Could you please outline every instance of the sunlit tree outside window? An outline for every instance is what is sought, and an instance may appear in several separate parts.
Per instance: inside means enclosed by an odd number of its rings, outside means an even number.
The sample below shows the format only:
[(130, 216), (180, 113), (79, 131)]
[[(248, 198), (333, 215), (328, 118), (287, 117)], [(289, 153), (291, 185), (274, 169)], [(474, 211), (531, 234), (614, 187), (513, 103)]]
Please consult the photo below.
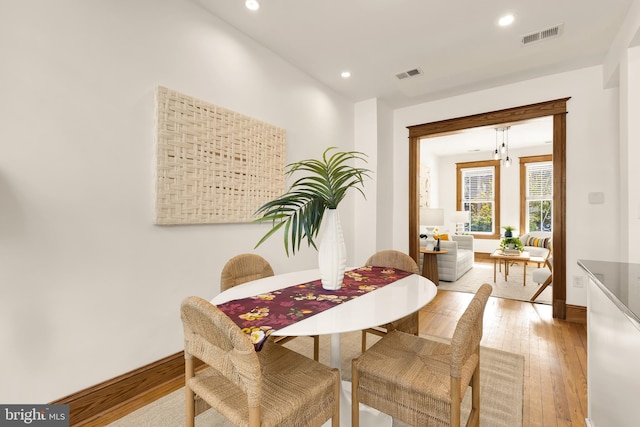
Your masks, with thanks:
[(465, 231), (472, 233), (483, 233), (492, 234), (495, 230), (495, 176), (493, 167), (481, 167), (479, 168), (468, 168), (462, 169), (462, 204), (463, 210), (470, 211), (470, 222), (465, 227)]

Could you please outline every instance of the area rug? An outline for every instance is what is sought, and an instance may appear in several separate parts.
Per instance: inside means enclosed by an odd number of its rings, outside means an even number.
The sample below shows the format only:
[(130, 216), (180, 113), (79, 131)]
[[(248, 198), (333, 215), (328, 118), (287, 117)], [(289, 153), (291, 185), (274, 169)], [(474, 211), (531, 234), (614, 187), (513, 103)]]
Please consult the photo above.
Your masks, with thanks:
[[(532, 280), (532, 273), (537, 267), (527, 266), (527, 273), (526, 286), (523, 286), (523, 275), (524, 269), (522, 265), (514, 265), (510, 267), (509, 272), (508, 281), (504, 280), (504, 272), (497, 271), (496, 276), (496, 283), (493, 282), (493, 263), (480, 263), (476, 262), (472, 268), (459, 279), (455, 282), (440, 281), (439, 290), (448, 290), (475, 294), (478, 288), (484, 283), (490, 283), (493, 287), (492, 297), (512, 299), (523, 301), (529, 301), (533, 294), (538, 290), (540, 285)], [(552, 289), (549, 285), (533, 302), (550, 305), (552, 300)]]
[[(524, 356), (486, 347), (481, 347), (481, 400), (480, 425), (484, 427), (517, 427), (522, 425), (524, 374)], [(182, 388), (108, 425), (115, 427), (184, 427), (185, 408), (184, 389)], [(344, 380), (349, 380), (351, 376), (351, 360), (360, 354), (361, 342), (361, 332), (344, 333), (341, 338), (342, 352), (342, 375)], [(232, 427), (230, 423), (210, 409), (196, 417), (196, 427)], [(312, 356), (312, 340), (305, 337), (301, 337), (287, 343), (286, 346), (310, 357)], [(329, 364), (329, 336), (320, 336), (320, 362)], [(462, 407), (464, 424), (469, 413), (471, 393), (469, 389), (465, 396)], [(394, 420), (393, 427), (402, 427), (406, 424)], [(369, 334), (368, 340), (371, 344), (379, 338)], [(428, 337), (428, 338), (447, 341), (442, 338)]]

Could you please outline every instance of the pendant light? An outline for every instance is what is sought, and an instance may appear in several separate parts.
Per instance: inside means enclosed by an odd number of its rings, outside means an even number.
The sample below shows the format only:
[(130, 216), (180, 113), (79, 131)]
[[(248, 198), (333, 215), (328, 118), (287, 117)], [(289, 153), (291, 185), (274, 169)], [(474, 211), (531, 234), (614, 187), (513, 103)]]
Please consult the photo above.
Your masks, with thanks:
[(499, 150), (498, 139), (498, 130), (496, 127), (496, 137), (495, 150), (493, 154), (493, 159), (495, 160), (499, 160), (501, 157)]
[[(511, 157), (509, 156), (508, 135), (508, 131), (511, 126), (504, 126), (506, 127), (496, 128), (496, 142), (495, 149), (493, 153), (493, 160), (502, 160), (503, 166), (508, 167), (511, 165), (512, 161)], [(499, 139), (498, 136), (499, 132), (501, 134)]]
[(506, 155), (506, 156), (503, 160), (503, 164), (505, 167), (509, 167), (511, 165), (512, 161), (510, 157), (509, 158), (508, 141), (508, 131), (510, 127), (508, 126), (503, 128), (502, 129), (503, 135), (502, 146), (504, 149), (503, 153), (507, 154)]

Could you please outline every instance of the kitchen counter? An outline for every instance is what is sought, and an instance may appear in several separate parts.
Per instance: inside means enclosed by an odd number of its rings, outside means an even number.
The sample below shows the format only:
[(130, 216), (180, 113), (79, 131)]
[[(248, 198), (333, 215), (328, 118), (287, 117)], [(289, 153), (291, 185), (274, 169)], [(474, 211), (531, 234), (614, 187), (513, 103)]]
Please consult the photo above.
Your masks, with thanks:
[(640, 264), (583, 260), (578, 260), (579, 266), (585, 270), (589, 277), (587, 289), (587, 353), (588, 417), (585, 423), (590, 427), (637, 427), (640, 419), (640, 405), (636, 402), (640, 392), (640, 327)]
[(586, 260), (578, 260), (578, 265), (583, 268), (591, 279), (605, 294), (636, 326), (640, 331), (640, 264)]

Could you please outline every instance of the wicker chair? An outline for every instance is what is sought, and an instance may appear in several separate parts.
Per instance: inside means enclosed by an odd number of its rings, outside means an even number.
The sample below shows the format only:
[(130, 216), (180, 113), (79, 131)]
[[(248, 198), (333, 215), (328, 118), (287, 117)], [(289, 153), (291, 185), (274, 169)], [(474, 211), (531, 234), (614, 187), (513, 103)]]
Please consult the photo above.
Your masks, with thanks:
[[(407, 271), (415, 274), (419, 274), (419, 267), (413, 258), (402, 252), (394, 250), (384, 250), (376, 253), (367, 260), (365, 265), (370, 266), (378, 266), (395, 268)], [(395, 329), (411, 334), (418, 335), (419, 320), (418, 319), (418, 311), (391, 323), (372, 328), (362, 330), (362, 352), (366, 352), (366, 334), (369, 333), (381, 336), (386, 336), (387, 332)]]
[(413, 426), (441, 427), (446, 426), (460, 426), (461, 416), (461, 402), (469, 384), (472, 388), (471, 407), (467, 426), (478, 426), (480, 409), (479, 346), (482, 336), (482, 324), (485, 305), (493, 289), (489, 284), (483, 284), (459, 320), (450, 344), (427, 339), (393, 330), (359, 357), (352, 361), (352, 426), (359, 427), (358, 403), (363, 403)]
[[(221, 292), (240, 284), (250, 281), (272, 276), (274, 275), (274, 271), (268, 262), (262, 257), (256, 254), (240, 254), (230, 259), (224, 266), (221, 273), (220, 286)], [(312, 336), (314, 342), (313, 359), (319, 361), (319, 335)], [(272, 337), (277, 344), (284, 344), (297, 337), (289, 336)]]
[[(320, 426), (331, 418), (333, 427), (339, 426), (339, 372), (268, 340), (262, 351), (256, 352), (251, 342), (236, 324), (214, 305), (203, 299), (193, 296), (185, 299), (181, 306), (181, 317), (184, 329), (185, 355), (186, 426), (194, 427), (197, 405), (198, 413), (210, 406), (236, 426)], [(194, 374), (194, 357), (203, 361), (207, 367)]]
[(274, 272), (270, 264), (262, 257), (256, 254), (240, 254), (230, 259), (224, 266), (221, 273), (220, 288), (221, 292), (240, 284), (251, 281), (267, 277), (273, 276)]

